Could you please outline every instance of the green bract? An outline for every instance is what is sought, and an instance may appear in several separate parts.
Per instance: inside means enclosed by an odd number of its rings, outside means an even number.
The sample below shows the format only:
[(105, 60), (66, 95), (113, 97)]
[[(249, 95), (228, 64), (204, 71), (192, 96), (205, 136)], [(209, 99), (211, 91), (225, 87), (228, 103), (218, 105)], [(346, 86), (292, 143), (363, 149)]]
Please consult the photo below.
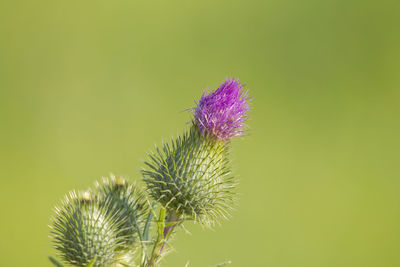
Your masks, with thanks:
[(144, 163), (149, 167), (141, 171), (146, 182), (148, 191), (153, 198), (169, 210), (185, 218), (189, 217), (206, 224), (212, 224), (216, 222), (218, 218), (227, 216), (232, 205), (235, 195), (234, 191), (235, 185), (234, 179), (229, 175), (230, 171), (228, 154), (229, 144), (207, 135), (204, 138), (196, 126), (192, 126), (190, 130), (185, 134), (169, 144), (164, 144), (161, 149), (157, 147), (155, 153), (149, 154), (149, 161)]
[(56, 249), (63, 260), (74, 266), (86, 266), (95, 259), (94, 266), (107, 266), (111, 264), (115, 261), (116, 253), (116, 248), (122, 243), (123, 239), (120, 235), (120, 222), (106, 213), (107, 206), (99, 206), (94, 197), (87, 192), (83, 193), (77, 193), (73, 191), (69, 193), (61, 204), (55, 209), (56, 214), (53, 219), (51, 235)]
[(149, 211), (148, 205), (146, 202), (144, 193), (135, 184), (131, 184), (124, 178), (111, 175), (110, 178), (105, 178), (100, 182), (96, 182), (96, 191), (98, 195), (100, 205), (108, 207), (106, 210), (106, 214), (114, 217), (117, 215), (122, 222), (119, 227), (120, 229), (118, 236), (122, 237), (124, 241), (122, 245), (121, 249), (126, 250), (132, 248), (135, 244), (136, 239), (141, 235), (146, 217)]

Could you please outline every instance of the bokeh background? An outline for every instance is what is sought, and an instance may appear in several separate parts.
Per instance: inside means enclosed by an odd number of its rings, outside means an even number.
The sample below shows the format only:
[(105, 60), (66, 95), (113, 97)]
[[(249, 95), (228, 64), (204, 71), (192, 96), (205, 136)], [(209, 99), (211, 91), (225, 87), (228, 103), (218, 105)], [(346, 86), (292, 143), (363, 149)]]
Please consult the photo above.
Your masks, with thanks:
[(160, 1), (154, 0), (20, 1), (2, 0), (0, 7), (0, 266), (51, 266), (46, 257), (53, 254), (47, 228), (53, 207), (69, 189), (89, 187), (97, 179), (112, 172), (139, 180), (143, 157), (154, 145), (183, 131), (190, 119), (189, 109), (205, 88), (214, 88), (227, 77), (237, 77), (246, 84), (253, 98), (249, 136), (234, 142), (234, 171), (240, 178), (240, 201), (232, 219), (210, 231), (196, 225), (186, 224), (192, 235), (180, 232), (174, 243), (176, 251), (164, 260), (164, 267), (184, 266), (189, 259), (192, 267), (210, 266), (232, 259), (232, 266), (311, 267), (400, 267), (400, 124), (400, 1), (298, 0), (182, 0)]

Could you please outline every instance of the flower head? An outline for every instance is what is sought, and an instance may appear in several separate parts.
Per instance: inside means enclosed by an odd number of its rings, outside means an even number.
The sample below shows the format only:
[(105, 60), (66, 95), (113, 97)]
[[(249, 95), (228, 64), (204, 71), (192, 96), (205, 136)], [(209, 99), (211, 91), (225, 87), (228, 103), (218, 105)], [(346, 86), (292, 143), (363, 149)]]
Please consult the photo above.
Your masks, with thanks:
[(139, 233), (143, 225), (149, 211), (147, 205), (144, 192), (135, 184), (131, 183), (124, 178), (117, 176), (111, 174), (109, 178), (104, 177), (102, 181), (96, 183), (96, 191), (98, 198), (99, 205), (107, 207), (105, 208), (106, 214), (112, 217), (118, 217), (121, 222), (119, 229), (121, 231), (116, 235), (122, 238), (124, 241), (120, 248), (123, 250), (131, 250), (140, 234)]
[(121, 245), (124, 240), (120, 235), (120, 222), (116, 216), (112, 217), (106, 214), (107, 207), (98, 205), (95, 197), (88, 192), (76, 192), (74, 191), (69, 193), (61, 204), (55, 208), (56, 213), (53, 218), (51, 228), (52, 230), (50, 235), (53, 239), (54, 245), (59, 254), (64, 261), (74, 266), (86, 266), (94, 260), (96, 261), (93, 266), (97, 267), (102, 266), (108, 266), (116, 261), (117, 249)]
[(233, 137), (242, 135), (244, 131), (244, 122), (247, 118), (246, 112), (249, 108), (249, 100), (247, 91), (243, 91), (243, 85), (237, 80), (232, 78), (225, 81), (215, 90), (208, 94), (205, 91), (197, 104), (197, 106), (194, 110), (194, 123), (200, 130), (203, 136), (209, 134), (220, 140), (229, 140)]
[(218, 222), (220, 218), (227, 218), (236, 200), (236, 179), (231, 175), (230, 166), (230, 161), (228, 155), (230, 146), (223, 142), (218, 142), (213, 138), (203, 138), (200, 131), (193, 125), (188, 132), (178, 137), (170, 143), (166, 143), (161, 147), (156, 147), (156, 151), (149, 154), (149, 159), (144, 163), (147, 165), (142, 171), (143, 179), (147, 186), (148, 191), (152, 198), (163, 205), (166, 209), (181, 218), (188, 219), (192, 219), (205, 225), (210, 226)]

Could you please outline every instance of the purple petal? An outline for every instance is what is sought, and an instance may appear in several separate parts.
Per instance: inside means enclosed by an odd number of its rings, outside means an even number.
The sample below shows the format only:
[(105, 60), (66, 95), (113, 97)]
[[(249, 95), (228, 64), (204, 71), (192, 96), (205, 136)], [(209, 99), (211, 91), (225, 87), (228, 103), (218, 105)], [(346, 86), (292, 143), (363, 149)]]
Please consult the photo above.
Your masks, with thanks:
[(200, 130), (204, 136), (209, 134), (221, 140), (228, 140), (233, 137), (242, 135), (244, 131), (244, 122), (247, 118), (246, 112), (249, 110), (249, 103), (248, 92), (243, 90), (243, 85), (233, 78), (231, 78), (222, 83), (217, 89), (208, 94), (206, 91), (203, 93), (194, 110), (194, 122)]

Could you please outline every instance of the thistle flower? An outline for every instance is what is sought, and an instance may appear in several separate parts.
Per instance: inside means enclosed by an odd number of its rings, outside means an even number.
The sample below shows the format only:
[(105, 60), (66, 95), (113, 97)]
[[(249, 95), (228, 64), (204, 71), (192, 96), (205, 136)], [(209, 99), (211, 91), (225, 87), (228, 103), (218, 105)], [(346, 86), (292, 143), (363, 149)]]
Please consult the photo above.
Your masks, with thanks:
[(87, 192), (78, 192), (73, 191), (68, 194), (60, 206), (56, 207), (52, 225), (50, 226), (52, 230), (50, 235), (53, 239), (54, 245), (59, 254), (64, 261), (74, 266), (86, 266), (95, 259), (94, 266), (107, 266), (115, 262), (116, 254), (116, 250), (124, 240), (118, 236), (119, 230), (119, 222), (114, 218), (107, 216), (105, 209), (108, 207), (102, 207), (97, 204), (94, 197)]
[(156, 152), (149, 154), (149, 161), (144, 163), (150, 168), (142, 170), (142, 174), (146, 183), (150, 195), (170, 211), (178, 216), (182, 216), (186, 218), (192, 218), (207, 225), (215, 223), (219, 217), (227, 217), (228, 214), (235, 197), (234, 191), (235, 185), (235, 181), (230, 175), (228, 152), (228, 146), (223, 142), (219, 142), (214, 139), (204, 138), (198, 128), (193, 126), (190, 131), (169, 144), (164, 144), (162, 149), (156, 148)]
[(217, 89), (208, 94), (205, 91), (197, 104), (197, 107), (193, 109), (194, 119), (193, 123), (199, 128), (203, 136), (210, 135), (218, 139), (227, 141), (236, 136), (241, 136), (244, 131), (244, 123), (247, 118), (246, 112), (249, 108), (249, 100), (247, 91), (243, 91), (243, 85), (233, 78), (231, 78), (222, 83)]
[(118, 236), (123, 238), (124, 242), (121, 248), (127, 250), (134, 246), (137, 238), (141, 233), (143, 224), (149, 211), (145, 198), (144, 192), (141, 190), (134, 184), (129, 183), (125, 178), (110, 175), (109, 179), (106, 177), (100, 182), (96, 182), (96, 192), (98, 196), (100, 205), (107, 207), (106, 214), (112, 216), (118, 216), (120, 221), (122, 222), (119, 227), (120, 229)]
[[(156, 147), (156, 151), (148, 154), (147, 167), (141, 171), (148, 193), (153, 199), (153, 203), (149, 203), (143, 191), (123, 178), (112, 175), (96, 183), (96, 189), (84, 192), (70, 192), (56, 209), (56, 215), (52, 218), (51, 235), (55, 247), (62, 259), (68, 264), (80, 267), (123, 266), (144, 266), (153, 267), (157, 265), (164, 254), (166, 245), (177, 226), (181, 225), (184, 220), (192, 219), (207, 226), (215, 224), (222, 217), (227, 218), (236, 198), (236, 179), (231, 176), (229, 155), (230, 139), (243, 134), (249, 106), (247, 91), (243, 91), (243, 86), (236, 79), (228, 79), (215, 90), (210, 93), (204, 92), (193, 111), (193, 118), (190, 130), (168, 143), (164, 143), (161, 148)], [(62, 265), (51, 256), (49, 260), (57, 266)], [(155, 210), (159, 210), (159, 216), (155, 215)], [(156, 208), (159, 203), (162, 207)], [(139, 244), (141, 249), (136, 249)]]

